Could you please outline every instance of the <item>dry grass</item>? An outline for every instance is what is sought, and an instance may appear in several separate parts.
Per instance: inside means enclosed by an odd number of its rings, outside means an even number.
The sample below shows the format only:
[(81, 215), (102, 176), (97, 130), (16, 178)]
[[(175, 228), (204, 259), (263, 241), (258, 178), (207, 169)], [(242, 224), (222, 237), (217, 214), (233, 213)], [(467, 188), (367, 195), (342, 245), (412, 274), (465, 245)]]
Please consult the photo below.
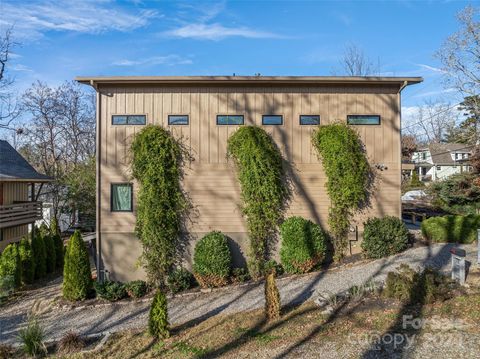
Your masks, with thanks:
[[(185, 358), (208, 357), (247, 357), (254, 352), (257, 357), (269, 357), (298, 342), (309, 336), (313, 332), (317, 332), (310, 340), (317, 343), (340, 340), (344, 336), (353, 332), (360, 332), (367, 329), (385, 330), (395, 319), (394, 309), (387, 309), (391, 304), (376, 298), (376, 308), (371, 307), (374, 301), (344, 307), (333, 322), (326, 322), (328, 318), (317, 306), (310, 302), (289, 311), (279, 319), (266, 323), (262, 309), (239, 314), (224, 316), (218, 315), (190, 328), (174, 327), (172, 331), (172, 337), (162, 341), (156, 341), (143, 331), (129, 331), (113, 335), (99, 352), (95, 354), (95, 358)], [(84, 359), (90, 358), (92, 354), (72, 356), (73, 358)]]
[[(335, 350), (359, 351), (357, 355), (361, 353), (362, 348), (356, 348), (345, 344), (347, 336), (369, 332), (386, 332), (398, 321), (400, 303), (375, 296), (371, 296), (360, 302), (352, 302), (347, 304), (331, 317), (324, 314), (317, 306), (310, 302), (286, 312), (280, 319), (267, 323), (264, 318), (264, 312), (260, 310), (226, 316), (218, 315), (189, 328), (178, 326), (173, 328), (171, 338), (161, 341), (156, 341), (143, 331), (129, 331), (113, 335), (99, 352), (95, 353), (95, 358), (151, 358), (248, 357), (268, 358), (279, 354), (300, 343), (311, 345), (312, 350), (316, 350), (320, 347)], [(425, 306), (422, 310), (423, 315), (427, 317), (443, 315), (448, 318), (454, 315), (472, 323), (480, 318), (480, 293), (475, 292), (440, 303)], [(91, 354), (69, 356), (72, 358), (83, 359), (91, 358)]]
[(79, 351), (85, 348), (86, 345), (85, 342), (81, 336), (74, 332), (69, 332), (64, 335), (61, 339), (58, 344), (58, 352), (62, 354), (71, 354)]

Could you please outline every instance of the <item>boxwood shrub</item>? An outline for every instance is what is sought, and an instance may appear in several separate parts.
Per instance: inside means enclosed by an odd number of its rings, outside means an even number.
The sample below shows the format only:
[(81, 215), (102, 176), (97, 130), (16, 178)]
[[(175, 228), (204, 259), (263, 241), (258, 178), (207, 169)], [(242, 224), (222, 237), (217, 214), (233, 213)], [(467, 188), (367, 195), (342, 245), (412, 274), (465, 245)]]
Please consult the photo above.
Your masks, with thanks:
[(409, 239), (409, 234), (408, 230), (399, 218), (391, 216), (386, 216), (382, 218), (369, 218), (364, 224), (364, 228), (363, 241), (361, 245), (363, 252), (366, 257), (375, 259), (393, 255), (402, 251), (408, 247)]
[(477, 229), (480, 228), (480, 215), (468, 215), (464, 216), (460, 215), (447, 215), (445, 216), (428, 218), (422, 222), (421, 229), (423, 235), (426, 239), (435, 242), (473, 243), (476, 239), (477, 235)]
[(232, 258), (226, 236), (220, 232), (214, 231), (209, 233), (197, 242), (194, 252), (194, 261), (193, 266), (194, 276), (202, 288), (210, 287), (217, 287), (227, 284), (232, 264)]
[(280, 227), (281, 241), (280, 257), (282, 266), (287, 273), (305, 273), (311, 270), (324, 259), (327, 246), (327, 237), (320, 226), (307, 219), (296, 217), (291, 217), (284, 221)]

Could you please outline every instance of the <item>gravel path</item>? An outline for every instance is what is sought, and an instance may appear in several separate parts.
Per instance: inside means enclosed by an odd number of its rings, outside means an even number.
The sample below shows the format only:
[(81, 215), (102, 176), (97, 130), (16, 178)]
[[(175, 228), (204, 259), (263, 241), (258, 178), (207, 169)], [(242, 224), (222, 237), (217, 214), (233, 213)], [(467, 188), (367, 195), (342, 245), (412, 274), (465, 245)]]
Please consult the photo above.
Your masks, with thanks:
[[(0, 308), (0, 343), (17, 343), (16, 335), (19, 329), (25, 326), (27, 312), (33, 307), (46, 331), (48, 339), (58, 339), (70, 329), (82, 334), (90, 334), (106, 332), (114, 332), (125, 329), (146, 327), (150, 300), (136, 301), (128, 301), (121, 303), (85, 306), (74, 309), (68, 308), (56, 308), (55, 304), (60, 295), (60, 278), (45, 287), (31, 292), (18, 300)], [(444, 270), (449, 270), (451, 245), (436, 244), (429, 247), (414, 248), (392, 257), (304, 275), (281, 278), (277, 280), (283, 305), (298, 304), (315, 297), (320, 292), (338, 293), (346, 290), (354, 285), (359, 285), (370, 280), (383, 281), (387, 273), (404, 263), (416, 268), (431, 266)], [(263, 282), (241, 286), (232, 286), (206, 293), (197, 292), (171, 298), (169, 302), (169, 316), (172, 324), (183, 324), (187, 326), (217, 314), (224, 314), (256, 309), (264, 305)], [(467, 259), (476, 266), (476, 249), (474, 245), (461, 246), (467, 250)]]

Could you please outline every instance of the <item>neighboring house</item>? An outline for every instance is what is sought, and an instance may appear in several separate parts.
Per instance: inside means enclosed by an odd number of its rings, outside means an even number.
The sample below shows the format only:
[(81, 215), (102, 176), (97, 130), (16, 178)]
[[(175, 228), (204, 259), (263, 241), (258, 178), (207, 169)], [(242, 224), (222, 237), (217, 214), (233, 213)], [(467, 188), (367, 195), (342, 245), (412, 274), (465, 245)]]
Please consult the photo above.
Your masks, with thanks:
[(420, 149), (412, 154), (412, 162), (414, 166), (413, 170), (417, 171), (420, 180), (425, 181), (435, 181), (444, 179), (454, 174), (472, 171), (472, 167), (469, 163), (469, 159), (472, 153), (474, 147), (463, 144), (455, 143), (436, 143), (428, 146), (428, 147)]
[(0, 140), (0, 252), (10, 243), (19, 241), (23, 236), (27, 235), (29, 230), (28, 225), (35, 223), (35, 221), (42, 219), (42, 203), (37, 200), (37, 192), (35, 188), (35, 184), (41, 184), (51, 181), (50, 177), (40, 174), (6, 141)]
[[(379, 181), (370, 205), (358, 222), (367, 216), (401, 215), (401, 194), (400, 93), (405, 86), (421, 82), (422, 78), (370, 77), (215, 77), (82, 77), (76, 79), (81, 83), (90, 85), (97, 90), (97, 246), (100, 271), (107, 270), (112, 278), (124, 281), (145, 276), (143, 270), (137, 268), (142, 249), (134, 233), (137, 184), (131, 179), (128, 158), (132, 137), (147, 124), (155, 124), (170, 129), (189, 149), (193, 159), (185, 164), (183, 185), (194, 207), (188, 226), (189, 235), (196, 240), (212, 230), (221, 230), (233, 240), (235, 266), (241, 264), (248, 251), (247, 229), (241, 209), (240, 187), (233, 165), (226, 157), (227, 139), (241, 125), (259, 125), (270, 133), (278, 145), (292, 174), (293, 196), (287, 211), (287, 216), (300, 215), (326, 227), (330, 201), (325, 189), (326, 178), (319, 160), (311, 144), (311, 134), (317, 125), (340, 121), (348, 123), (358, 130), (372, 164), (379, 168)], [(193, 245), (191, 241), (189, 250), (191, 255)]]

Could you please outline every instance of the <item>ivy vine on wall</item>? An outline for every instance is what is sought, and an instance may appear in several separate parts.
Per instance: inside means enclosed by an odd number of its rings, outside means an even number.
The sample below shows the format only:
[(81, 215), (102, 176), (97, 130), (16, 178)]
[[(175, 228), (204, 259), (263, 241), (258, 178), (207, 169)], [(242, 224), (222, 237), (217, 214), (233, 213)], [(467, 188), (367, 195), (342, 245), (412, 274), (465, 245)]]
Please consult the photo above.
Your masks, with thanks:
[(331, 124), (320, 126), (312, 133), (312, 143), (318, 155), (322, 162), (327, 179), (326, 188), (331, 201), (328, 221), (333, 242), (336, 259), (341, 259), (344, 255), (348, 245), (348, 234), (352, 217), (367, 200), (371, 184), (371, 177), (372, 171), (366, 156), (363, 145), (356, 131), (344, 123), (337, 122)]
[(183, 150), (181, 146), (168, 130), (158, 126), (148, 125), (136, 135), (131, 145), (132, 157), (132, 173), (139, 185), (137, 200), (136, 233), (143, 245), (142, 263), (145, 269), (150, 282), (162, 287), (169, 272), (176, 261), (180, 244), (179, 237), (183, 215), (187, 207), (187, 203), (181, 187)]
[(228, 140), (227, 156), (233, 159), (236, 166), (241, 187), (241, 196), (243, 203), (243, 213), (246, 217), (247, 226), (250, 240), (250, 250), (248, 264), (249, 272), (253, 278), (258, 278), (263, 275), (264, 264), (268, 256), (269, 241), (276, 236), (277, 226), (282, 216), (282, 211), (289, 192), (282, 163), (282, 155), (270, 135), (261, 128), (256, 126), (245, 126), (238, 129)]

